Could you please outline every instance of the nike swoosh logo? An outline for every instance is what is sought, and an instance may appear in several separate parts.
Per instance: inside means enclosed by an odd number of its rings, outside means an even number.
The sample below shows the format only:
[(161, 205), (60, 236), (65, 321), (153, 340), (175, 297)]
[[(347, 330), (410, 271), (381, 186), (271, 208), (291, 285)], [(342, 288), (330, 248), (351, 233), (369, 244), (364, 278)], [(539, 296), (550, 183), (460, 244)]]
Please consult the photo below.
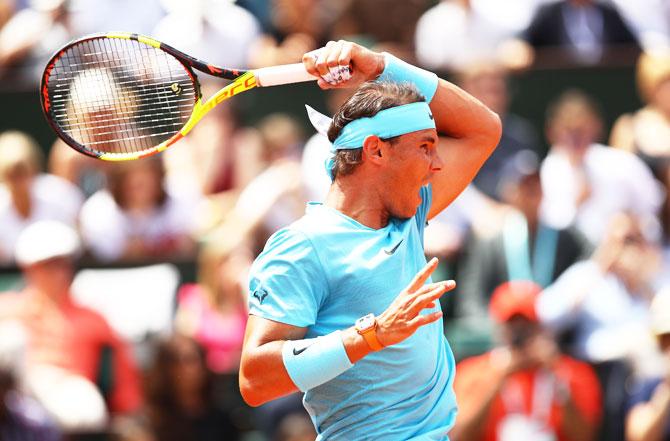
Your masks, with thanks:
[(293, 355), (296, 356), (300, 355), (300, 354), (306, 350), (309, 346), (307, 346), (300, 349), (293, 348)]
[(392, 249), (388, 250), (384, 250), (384, 252), (388, 255), (393, 255), (398, 248), (402, 243), (404, 240), (405, 239), (401, 239)]

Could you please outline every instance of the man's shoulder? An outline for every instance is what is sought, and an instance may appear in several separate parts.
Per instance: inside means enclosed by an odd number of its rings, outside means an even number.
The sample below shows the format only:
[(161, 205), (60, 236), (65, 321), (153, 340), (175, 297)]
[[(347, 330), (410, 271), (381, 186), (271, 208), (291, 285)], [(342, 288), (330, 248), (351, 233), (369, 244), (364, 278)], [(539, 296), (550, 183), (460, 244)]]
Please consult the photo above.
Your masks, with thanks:
[(284, 259), (302, 260), (304, 258), (313, 254), (314, 248), (313, 244), (305, 230), (296, 221), (294, 223), (277, 231), (268, 239), (262, 252), (257, 258), (256, 262), (272, 260), (280, 256)]
[(308, 242), (312, 240), (329, 234), (342, 228), (344, 223), (341, 218), (331, 211), (333, 210), (320, 204), (309, 203), (307, 207), (307, 211), (303, 216), (292, 223), (276, 232), (273, 236), (287, 238), (291, 238)]

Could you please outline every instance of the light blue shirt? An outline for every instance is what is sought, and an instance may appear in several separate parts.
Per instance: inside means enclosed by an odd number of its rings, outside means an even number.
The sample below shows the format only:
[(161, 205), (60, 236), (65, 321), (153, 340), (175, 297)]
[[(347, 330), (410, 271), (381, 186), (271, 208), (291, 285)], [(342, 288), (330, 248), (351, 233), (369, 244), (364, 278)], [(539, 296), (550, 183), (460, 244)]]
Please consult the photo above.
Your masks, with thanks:
[[(252, 267), (250, 279), (250, 314), (307, 329), (306, 339), (351, 327), (357, 319), (371, 312), (378, 316), (386, 309), (426, 263), (423, 248), (423, 233), (431, 200), (431, 187), (423, 187), (421, 191), (423, 202), (414, 217), (406, 220), (392, 219), (386, 227), (376, 230), (363, 225), (332, 208), (316, 203), (308, 204), (306, 215), (288, 227), (277, 232), (270, 239)], [(420, 328), (411, 336), (402, 342), (366, 356), (341, 375), (307, 392), (303, 400), (321, 440), (446, 440), (448, 431), (455, 421), (456, 404), (452, 386), (455, 370), (454, 358), (443, 334), (443, 324), (440, 320)], [(434, 308), (425, 310), (424, 314), (440, 310), (439, 303)]]

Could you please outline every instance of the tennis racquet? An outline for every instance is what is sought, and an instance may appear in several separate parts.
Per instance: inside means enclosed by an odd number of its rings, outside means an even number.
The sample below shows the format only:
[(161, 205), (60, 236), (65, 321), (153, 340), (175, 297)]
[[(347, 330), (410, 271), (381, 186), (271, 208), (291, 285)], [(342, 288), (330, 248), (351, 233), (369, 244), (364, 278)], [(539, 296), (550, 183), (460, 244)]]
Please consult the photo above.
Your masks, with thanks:
[[(103, 160), (114, 161), (134, 160), (162, 151), (189, 133), (202, 117), (222, 101), (253, 88), (309, 81), (318, 79), (306, 71), (302, 63), (248, 70), (227, 69), (208, 64), (151, 38), (131, 33), (114, 33), (88, 36), (69, 43), (52, 57), (45, 68), (41, 84), (41, 105), (48, 122), (62, 140), (77, 151)], [(204, 102), (197, 77), (192, 69), (233, 81)]]

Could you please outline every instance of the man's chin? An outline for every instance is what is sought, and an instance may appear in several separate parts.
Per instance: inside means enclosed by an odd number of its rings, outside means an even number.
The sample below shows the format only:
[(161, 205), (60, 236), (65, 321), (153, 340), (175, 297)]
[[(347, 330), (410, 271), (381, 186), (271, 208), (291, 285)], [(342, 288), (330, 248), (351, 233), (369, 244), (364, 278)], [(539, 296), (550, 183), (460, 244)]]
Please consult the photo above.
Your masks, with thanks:
[(398, 211), (399, 212), (393, 214), (394, 218), (402, 220), (406, 220), (411, 218), (415, 216), (419, 206), (417, 206), (406, 210)]

